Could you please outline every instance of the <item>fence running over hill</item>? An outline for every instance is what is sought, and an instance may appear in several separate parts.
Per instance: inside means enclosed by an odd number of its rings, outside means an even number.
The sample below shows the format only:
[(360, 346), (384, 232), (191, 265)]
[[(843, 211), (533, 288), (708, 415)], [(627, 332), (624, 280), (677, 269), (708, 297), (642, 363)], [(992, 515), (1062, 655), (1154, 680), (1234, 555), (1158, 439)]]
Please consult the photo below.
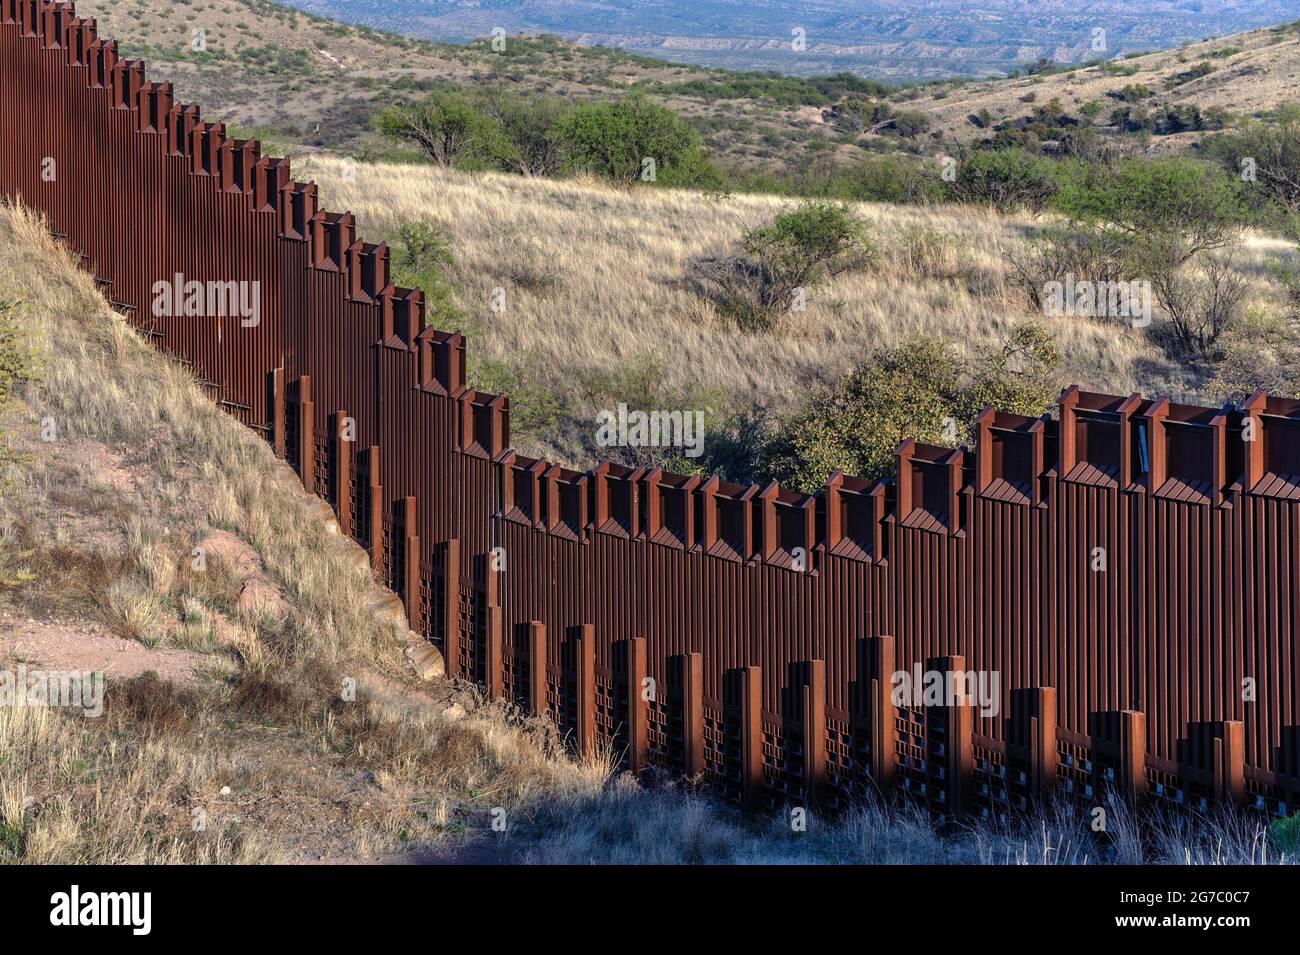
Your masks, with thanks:
[[(427, 327), (421, 293), (390, 285), (387, 248), (357, 241), (354, 217), (318, 211), (316, 186), (292, 181), (288, 160), (262, 157), (257, 142), (232, 139), (127, 60), (66, 2), (0, 0), (0, 191), (40, 210), (144, 335), (192, 370), (223, 408), (263, 435), (372, 557), (374, 568), (407, 605), (410, 627), (440, 647), (449, 671), (552, 719), (582, 747), (611, 740), (634, 772), (654, 767), (702, 776), (749, 805), (841, 804), (872, 789), (902, 788), (938, 812), (1002, 812), (1054, 791), (1090, 801), (1107, 787), (1200, 805), (1229, 798), (1284, 812), (1299, 791), (1300, 402), (1255, 396), (1240, 410), (1066, 391), (1057, 421), (985, 412), (974, 452), (904, 443), (893, 483), (835, 475), (817, 497), (606, 464), (582, 474), (510, 451), (508, 399), (466, 389), (464, 338)], [(187, 281), (260, 282), (260, 323), (248, 328), (237, 318), (154, 317), (153, 286), (179, 275)], [(971, 695), (894, 699), (893, 674), (916, 669), (997, 674), (996, 716), (977, 709)]]

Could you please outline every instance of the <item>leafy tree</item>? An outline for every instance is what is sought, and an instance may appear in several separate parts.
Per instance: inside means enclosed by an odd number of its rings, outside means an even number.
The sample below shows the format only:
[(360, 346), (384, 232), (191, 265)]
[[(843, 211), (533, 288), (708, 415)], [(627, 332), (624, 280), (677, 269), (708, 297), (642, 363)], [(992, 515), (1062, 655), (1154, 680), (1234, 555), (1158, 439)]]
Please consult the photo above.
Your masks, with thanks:
[(396, 139), (412, 143), (421, 149), (437, 165), (499, 163), (511, 154), (511, 145), (500, 122), (478, 110), (465, 95), (457, 91), (435, 92), (417, 104), (389, 108), (380, 116), (379, 125), (382, 132)]
[(509, 147), (498, 154), (504, 168), (528, 176), (556, 176), (562, 170), (566, 158), (562, 143), (558, 139), (556, 127), (572, 109), (571, 103), (559, 97), (520, 94), (502, 90), (490, 90), (479, 97), (483, 111), (499, 125)]
[(617, 102), (589, 102), (580, 104), (554, 125), (554, 140), (566, 151), (566, 166), (572, 169), (591, 172), (617, 182), (632, 184), (641, 181), (652, 181), (667, 185), (691, 185), (709, 181), (713, 175), (704, 153), (698, 133), (670, 109), (635, 94)]
[(1181, 157), (1152, 160), (1134, 157), (1113, 167), (1077, 164), (1070, 167), (1071, 175), (1065, 176), (1055, 205), (1076, 221), (1091, 222), (1149, 243), (1175, 256), (1176, 263), (1185, 262), (1202, 251), (1222, 248), (1232, 242), (1246, 222), (1247, 212), (1237, 184), (1210, 163)]

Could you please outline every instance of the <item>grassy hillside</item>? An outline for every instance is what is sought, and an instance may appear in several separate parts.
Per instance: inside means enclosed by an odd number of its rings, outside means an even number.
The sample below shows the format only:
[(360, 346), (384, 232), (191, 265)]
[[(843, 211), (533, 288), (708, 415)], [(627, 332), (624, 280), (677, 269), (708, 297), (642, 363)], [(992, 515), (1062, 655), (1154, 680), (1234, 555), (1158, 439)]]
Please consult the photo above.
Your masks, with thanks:
[[(1112, 110), (1129, 102), (1120, 96), (1127, 88), (1146, 87), (1151, 93), (1140, 100), (1147, 108), (1194, 106), (1203, 111), (1217, 108), (1242, 117), (1265, 115), (1281, 103), (1300, 100), (1300, 28), (1295, 27), (1259, 30), (1162, 52), (1131, 56), (1081, 68), (976, 83), (944, 84), (924, 89), (907, 104), (931, 117), (934, 135), (943, 140), (968, 141), (989, 135), (970, 119), (986, 110), (994, 122), (1029, 117), (1035, 107), (1058, 99), (1068, 113), (1077, 114), (1090, 103), (1100, 104), (1099, 123), (1105, 124)], [(1167, 146), (1197, 137), (1166, 140)]]
[[(154, 352), (107, 306), (90, 277), (54, 245), (34, 218), (0, 206), (0, 309), (18, 326), (24, 362), (35, 377), (0, 414), (0, 444), (8, 452), (0, 480), (0, 667), (108, 671), (108, 703), (100, 719), (64, 709), (0, 707), (0, 862), (249, 862), (351, 859), (416, 849), (450, 859), (464, 851), (495, 854), (500, 847), (480, 844), (492, 807), (506, 806), (521, 826), (545, 802), (599, 793), (608, 776), (608, 765), (559, 759), (547, 735), (451, 686), (418, 682), (408, 673), (389, 606), (396, 598), (377, 589), (364, 556), (329, 524), (293, 476), (252, 433), (217, 409), (183, 368)], [(355, 701), (344, 696), (344, 680), (356, 681)]]
[[(796, 78), (684, 66), (548, 38), (509, 37), (504, 51), (494, 52), (485, 40), (462, 46), (427, 42), (332, 22), (263, 0), (83, 0), (78, 10), (99, 19), (101, 34), (118, 39), (127, 55), (148, 60), (152, 79), (174, 81), (182, 99), (202, 105), (207, 118), (230, 122), (283, 150), (324, 149), (365, 159), (401, 155), (372, 129), (371, 119), (380, 109), (412, 100), (449, 85), (552, 94), (575, 100), (615, 98), (642, 89), (688, 119), (699, 130), (716, 163), (733, 172), (805, 175), (844, 166), (876, 153), (939, 153), (993, 135), (992, 125), (1030, 121), (1036, 109), (1058, 100), (1066, 115), (1081, 121), (1084, 109), (1098, 111), (1084, 123), (1108, 129), (1112, 109), (1126, 104), (1111, 97), (1138, 83), (1153, 91), (1142, 107), (1222, 108), (1234, 119), (1265, 113), (1284, 102), (1300, 100), (1300, 31), (1270, 28), (1167, 52), (1007, 80), (959, 80), (900, 88), (891, 93), (857, 91), (842, 78)], [(880, 103), (896, 114), (920, 114), (924, 122), (904, 136), (896, 125), (869, 116)], [(1169, 149), (1199, 137), (1196, 133), (1154, 137), (1153, 148)], [(196, 31), (203, 31), (204, 50), (194, 50)]]
[[(422, 166), (359, 165), (318, 157), (309, 165), (328, 208), (355, 212), (365, 235), (392, 240), (411, 222), (431, 222), (445, 235), (457, 261), (452, 275), (463, 317), (430, 316), (431, 322), (459, 326), (470, 334), (471, 374), (480, 386), (512, 392), (517, 427), (513, 439), (523, 453), (546, 454), (583, 467), (593, 462), (589, 441), (594, 411), (638, 398), (635, 371), (653, 366), (661, 383), (652, 407), (699, 407), (702, 401), (734, 415), (756, 404), (777, 416), (787, 414), (877, 351), (922, 335), (950, 343), (966, 354), (998, 346), (1016, 323), (1037, 315), (1009, 260), (1051, 221), (972, 207), (907, 207), (861, 204), (853, 208), (868, 224), (877, 255), (868, 269), (839, 276), (809, 299), (807, 309), (766, 332), (741, 331), (685, 281), (692, 259), (733, 251), (743, 232), (793, 205), (790, 200), (751, 195), (713, 196), (688, 191), (619, 189), (596, 182), (537, 180), (505, 175), (474, 175)], [(1078, 317), (1047, 322), (1064, 356), (1058, 379), (1117, 394), (1135, 390), (1206, 401), (1211, 369), (1165, 349), (1160, 337), (1110, 319)], [(1262, 265), (1292, 248), (1288, 243), (1255, 235), (1236, 265), (1252, 284), (1252, 302), (1265, 303), (1278, 295)], [(505, 289), (505, 310), (490, 307), (494, 288)]]

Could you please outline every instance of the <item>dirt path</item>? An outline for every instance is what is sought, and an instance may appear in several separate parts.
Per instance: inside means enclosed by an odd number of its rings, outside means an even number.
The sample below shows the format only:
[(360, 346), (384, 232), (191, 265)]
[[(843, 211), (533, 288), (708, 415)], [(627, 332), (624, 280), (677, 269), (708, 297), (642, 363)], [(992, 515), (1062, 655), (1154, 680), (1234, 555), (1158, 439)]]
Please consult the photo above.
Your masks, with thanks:
[(6, 665), (5, 660), (40, 667), (47, 670), (104, 672), (109, 678), (128, 679), (150, 671), (179, 685), (190, 684), (205, 665), (211, 665), (212, 657), (180, 649), (150, 647), (112, 635), (102, 625), (86, 620), (41, 620), (0, 612), (0, 666)]

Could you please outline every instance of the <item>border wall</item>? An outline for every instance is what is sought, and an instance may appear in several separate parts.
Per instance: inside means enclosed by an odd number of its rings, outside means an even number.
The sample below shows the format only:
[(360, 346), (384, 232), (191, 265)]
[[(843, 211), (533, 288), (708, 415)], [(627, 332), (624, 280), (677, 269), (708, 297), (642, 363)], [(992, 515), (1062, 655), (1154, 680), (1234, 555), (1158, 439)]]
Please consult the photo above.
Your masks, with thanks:
[[(354, 217), (319, 210), (315, 184), (293, 181), (288, 160), (262, 156), (258, 142), (237, 140), (157, 83), (65, 2), (0, 0), (0, 193), (39, 210), (143, 336), (187, 366), (223, 408), (260, 434), (336, 512), (341, 528), (370, 553), (375, 571), (405, 602), (411, 627), (443, 652), (448, 672), (554, 720), (579, 748), (610, 741), (633, 772), (654, 768), (704, 778), (747, 806), (842, 805), (873, 791), (901, 790), (941, 815), (1013, 811), (1051, 793), (1094, 802), (1108, 789), (1201, 807), (1225, 800), (1287, 813), (1300, 796), (1300, 651), (1300, 402), (1255, 395), (1243, 407), (1201, 408), (1150, 398), (1065, 391), (1057, 416), (1032, 419), (986, 410), (973, 451), (903, 443), (894, 480), (872, 482), (836, 473), (817, 496), (604, 463), (583, 474), (511, 450), (509, 399), (466, 388), (464, 337), (438, 330), (419, 293), (390, 283), (387, 247), (360, 242)], [(155, 317), (153, 286), (179, 275), (187, 281), (259, 283), (261, 319)], [(981, 709), (972, 690), (939, 700), (894, 698), (892, 676), (915, 670), (997, 674), (996, 705)]]

